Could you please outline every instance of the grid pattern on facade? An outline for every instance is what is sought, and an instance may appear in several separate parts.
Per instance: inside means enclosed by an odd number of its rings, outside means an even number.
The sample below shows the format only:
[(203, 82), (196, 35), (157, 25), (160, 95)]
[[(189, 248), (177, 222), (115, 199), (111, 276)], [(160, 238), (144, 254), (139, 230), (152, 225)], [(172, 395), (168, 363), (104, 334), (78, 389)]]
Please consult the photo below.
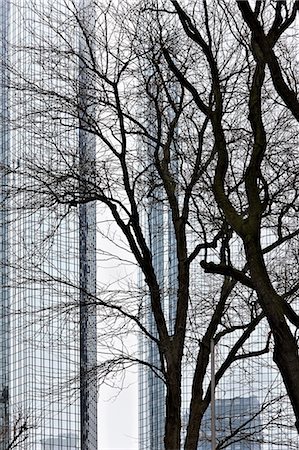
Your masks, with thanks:
[[(6, 215), (7, 203), (6, 199), (7, 193), (7, 178), (6, 174), (2, 172), (1, 176), (0, 207), (0, 242), (1, 278), (1, 288), (0, 331), (0, 450), (5, 449), (8, 442), (8, 423), (9, 419), (8, 410), (8, 391), (9, 375), (8, 371), (9, 355), (8, 337), (9, 327), (8, 304), (8, 294), (7, 267), (6, 263), (8, 255), (7, 236), (7, 224)], [(7, 104), (8, 93), (6, 88), (7, 80), (7, 74), (5, 70), (2, 70), (0, 76), (1, 83), (0, 90), (0, 108), (1, 114), (0, 133), (0, 157), (1, 165), (5, 166), (7, 164), (9, 140), (7, 128), (7, 121), (8, 117)], [(8, 10), (8, 5), (2, 1), (0, 3), (0, 22), (1, 54), (1, 60), (4, 67), (7, 60), (7, 30), (8, 24), (7, 20)]]
[[(82, 224), (80, 207), (70, 209), (66, 206), (51, 204), (45, 192), (46, 177), (53, 172), (63, 171), (79, 160), (79, 141), (77, 129), (72, 118), (62, 108), (58, 113), (53, 99), (37, 95), (28, 88), (34, 85), (61, 93), (73, 88), (52, 69), (57, 65), (55, 48), (63, 48), (64, 38), (57, 31), (58, 22), (65, 20), (66, 6), (55, 2), (39, 2), (35, 6), (21, 2), (11, 3), (8, 21), (9, 66), (14, 68), (11, 77), (12, 90), (6, 105), (10, 110), (10, 130), (9, 161), (18, 176), (11, 176), (9, 185), (12, 193), (6, 218), (9, 223), (9, 280), (10, 312), (9, 349), (10, 359), (8, 369), (10, 375), (8, 387), (10, 430), (18, 416), (29, 427), (26, 438), (17, 448), (37, 450), (97, 449), (96, 422), (96, 321), (94, 308), (81, 311), (81, 286), (84, 280), (84, 292), (95, 294), (95, 204), (87, 205), (85, 213), (85, 222)], [(81, 346), (82, 328), (87, 341), (88, 371), (93, 364), (93, 376), (84, 391), (88, 412), (80, 410), (80, 386), (82, 382)], [(78, 62), (64, 60), (70, 75), (75, 80), (79, 72)], [(82, 439), (82, 423), (83, 411), (87, 420), (88, 438)], [(71, 37), (74, 48), (78, 47), (78, 37), (73, 27)], [(52, 42), (54, 46), (53, 59), (46, 47)], [(82, 273), (80, 260), (84, 260), (86, 271)], [(88, 272), (88, 280), (83, 278)], [(54, 16), (50, 26), (52, 12)]]
[[(140, 405), (139, 418), (139, 441), (140, 449), (144, 450), (148, 448), (158, 449), (163, 447), (164, 425), (163, 420), (155, 420), (156, 415), (163, 418), (165, 414), (164, 398), (165, 394), (165, 387), (163, 381), (156, 375), (154, 371), (141, 367), (139, 374), (139, 401)], [(156, 205), (156, 208), (152, 208), (149, 214), (148, 231), (149, 242), (153, 252), (153, 262), (156, 271), (159, 284), (165, 292), (164, 302), (168, 304), (167, 288), (164, 266), (165, 264), (164, 257), (165, 259), (164, 246), (168, 236), (164, 236), (163, 230), (165, 226), (165, 217), (163, 213), (163, 206)], [(160, 364), (158, 351), (154, 342), (150, 342), (142, 339), (139, 344), (140, 348), (140, 355), (146, 360), (151, 362), (153, 366), (159, 368)], [(150, 308), (148, 308), (145, 314), (145, 322), (148, 329), (152, 335), (157, 336), (157, 332), (154, 323)]]
[[(273, 344), (266, 320), (261, 317), (251, 334), (240, 347), (230, 367), (226, 369), (216, 388), (216, 436), (217, 448), (240, 449), (268, 450), (273, 449), (282, 450), (298, 448), (299, 443), (293, 411), (280, 375), (273, 361)], [(190, 289), (190, 307), (183, 365), (182, 394), (182, 438), (185, 437), (188, 420), (188, 413), (197, 348), (197, 343), (201, 341), (218, 300), (221, 289), (222, 277), (204, 274), (199, 263), (195, 261), (191, 266)], [(156, 192), (155, 201), (148, 205), (144, 227), (147, 234), (161, 293), (163, 297), (164, 312), (170, 329), (175, 312), (172, 308), (176, 297), (176, 258), (172, 242), (173, 236), (170, 224), (170, 213), (164, 203), (165, 196)], [(165, 388), (162, 381), (150, 370), (141, 368), (139, 378), (139, 424), (140, 450), (152, 449), (163, 450), (163, 430), (165, 414), (163, 407), (165, 400)], [(216, 344), (216, 371), (221, 370), (230, 351), (240, 339), (244, 325), (250, 323), (252, 308), (258, 308), (255, 295), (246, 288), (236, 285), (229, 298), (222, 320), (217, 332), (224, 335)], [(203, 419), (200, 432), (198, 449), (203, 450), (211, 448), (210, 413), (208, 408)], [(142, 337), (140, 344), (140, 355), (146, 358), (148, 362), (159, 365), (157, 346)], [(242, 268), (244, 251), (239, 239), (233, 235), (230, 255), (233, 266)], [(277, 267), (281, 274), (273, 272), (276, 254), (270, 254), (267, 261), (269, 267), (273, 266), (271, 274), (278, 282), (283, 279), (285, 268)], [(148, 300), (144, 309), (144, 322), (150, 330), (154, 328), (153, 320)], [(263, 231), (263, 246), (270, 245), (273, 240), (271, 230), (265, 227)], [(205, 394), (210, 386), (211, 374), (209, 366), (204, 381)], [(218, 248), (214, 251), (209, 251), (208, 260), (217, 262), (219, 257)], [(194, 248), (192, 233), (188, 244), (190, 249)], [(280, 248), (280, 258), (287, 249)], [(203, 251), (198, 257), (198, 261), (204, 259)], [(152, 439), (153, 432), (158, 439)], [(231, 327), (233, 331), (227, 332)]]
[[(274, 449), (281, 450), (294, 449), (298, 448), (298, 437), (295, 427), (294, 415), (280, 375), (272, 359), (272, 352), (263, 351), (268, 341), (271, 350), (272, 346), (269, 336), (269, 328), (264, 318), (257, 326), (255, 330), (239, 351), (239, 356), (222, 377), (216, 388), (216, 441), (220, 448), (227, 448), (231, 450), (269, 450)], [(149, 446), (151, 432), (157, 432), (157, 427), (160, 426), (160, 440), (152, 443), (154, 449), (159, 450), (163, 449), (163, 431), (160, 423), (164, 421), (164, 415), (158, 415), (155, 407), (157, 400), (155, 396), (160, 395), (159, 400), (162, 406), (165, 395), (164, 385), (152, 372), (148, 377), (145, 370), (141, 369), (139, 381), (140, 425), (140, 450), (145, 450)], [(218, 285), (209, 283), (208, 276), (203, 274), (199, 279), (200, 268), (195, 266), (192, 270), (191, 292), (196, 312), (190, 319), (194, 321), (192, 330), (197, 330), (192, 340), (200, 340), (207, 325), (208, 311), (213, 311), (213, 300), (217, 295)], [(191, 338), (189, 345), (187, 338), (182, 386), (183, 404), (182, 414), (183, 438), (188, 420), (188, 410), (191, 393), (191, 387), (194, 364), (192, 358), (193, 346)], [(230, 351), (241, 336), (240, 330), (229, 334), (221, 340), (216, 347), (216, 372), (220, 369)], [(210, 409), (208, 409), (203, 419), (200, 433), (198, 450), (205, 450), (211, 447), (211, 422)], [(250, 318), (246, 316), (246, 290), (236, 291), (231, 301), (231, 308), (237, 312), (240, 299), (244, 298), (244, 306), (241, 310), (243, 318), (231, 316), (230, 320), (237, 324), (245, 323)], [(140, 349), (149, 361), (154, 361), (153, 355), (149, 352), (149, 347), (153, 345), (143, 341), (140, 345)], [(256, 355), (248, 358), (242, 357), (251, 352), (261, 352), (260, 356)], [(206, 377), (205, 388), (209, 388), (210, 378), (210, 369)], [(240, 254), (236, 247), (236, 256)], [(167, 268), (163, 276), (167, 277)], [(152, 320), (149, 313), (147, 320)], [(161, 271), (161, 259), (159, 269)]]

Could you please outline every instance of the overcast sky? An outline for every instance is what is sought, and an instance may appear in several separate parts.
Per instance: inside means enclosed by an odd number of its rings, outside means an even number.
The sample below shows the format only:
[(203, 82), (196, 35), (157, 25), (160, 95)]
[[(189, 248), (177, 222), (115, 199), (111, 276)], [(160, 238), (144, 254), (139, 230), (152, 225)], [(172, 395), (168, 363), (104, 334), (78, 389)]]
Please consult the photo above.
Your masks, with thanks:
[(138, 450), (138, 396), (137, 375), (131, 374), (126, 379), (127, 384), (132, 383), (129, 387), (125, 389), (114, 399), (116, 392), (114, 389), (106, 387), (100, 390), (98, 420), (99, 428), (99, 450)]

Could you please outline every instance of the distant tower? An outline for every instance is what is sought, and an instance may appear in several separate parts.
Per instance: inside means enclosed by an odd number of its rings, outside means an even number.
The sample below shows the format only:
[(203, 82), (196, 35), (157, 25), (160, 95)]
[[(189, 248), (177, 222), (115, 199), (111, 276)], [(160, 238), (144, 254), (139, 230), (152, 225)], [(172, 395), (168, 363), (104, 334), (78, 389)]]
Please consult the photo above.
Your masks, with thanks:
[[(260, 412), (261, 406), (256, 396), (250, 397), (240, 397), (229, 399), (218, 399), (216, 403), (216, 434), (218, 443), (223, 441), (223, 446), (229, 450), (261, 450), (263, 440)], [(199, 443), (198, 450), (211, 450), (211, 409), (209, 408), (204, 416), (202, 424)], [(232, 438), (227, 439), (231, 434)]]

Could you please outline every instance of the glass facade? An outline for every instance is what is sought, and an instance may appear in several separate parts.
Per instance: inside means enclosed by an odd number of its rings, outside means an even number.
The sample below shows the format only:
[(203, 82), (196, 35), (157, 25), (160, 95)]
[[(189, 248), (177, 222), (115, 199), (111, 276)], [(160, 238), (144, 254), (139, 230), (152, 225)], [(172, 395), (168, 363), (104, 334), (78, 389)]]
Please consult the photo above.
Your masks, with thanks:
[[(262, 432), (260, 412), (260, 405), (258, 399), (254, 396), (250, 397), (238, 397), (230, 399), (219, 399), (215, 405), (215, 413), (216, 421), (215, 426), (218, 440), (225, 442), (226, 448), (233, 450), (245, 449), (250, 450), (261, 450)], [(211, 446), (211, 408), (209, 408), (205, 414), (202, 424), (200, 440), (198, 450), (210, 450)], [(231, 435), (231, 439), (227, 439), (228, 431)], [(236, 432), (236, 438), (233, 436)]]
[[(250, 336), (240, 348), (233, 363), (224, 370), (226, 359), (242, 335), (242, 324), (250, 322), (248, 306), (249, 291), (239, 286), (233, 293), (223, 317), (223, 325), (217, 329), (223, 336), (216, 345), (215, 360), (216, 372), (226, 370), (216, 386), (215, 417), (216, 444), (218, 449), (239, 450), (278, 450), (297, 449), (299, 444), (298, 435), (296, 431), (294, 415), (281, 377), (272, 359), (272, 347), (267, 321), (263, 318), (257, 323)], [(140, 355), (157, 369), (153, 370), (141, 367), (139, 375), (139, 450), (163, 450), (165, 389), (164, 383), (158, 375), (161, 376), (158, 350), (154, 343), (142, 337), (140, 341)], [(188, 410), (191, 394), (193, 372), (195, 367), (196, 343), (201, 341), (216, 303), (213, 303), (219, 293), (221, 278), (211, 283), (209, 276), (202, 273), (201, 269), (195, 262), (191, 269), (190, 294), (190, 302), (193, 307), (190, 312), (189, 324), (191, 329), (187, 332), (185, 355), (183, 363), (182, 398), (182, 438), (184, 438), (188, 421)], [(170, 311), (170, 295), (176, 296), (171, 286), (175, 289), (176, 283), (172, 277), (175, 272), (175, 255), (169, 232), (169, 213), (156, 203), (147, 216), (149, 220), (147, 224), (150, 236), (154, 236), (150, 242), (161, 291), (165, 292), (164, 309), (170, 328), (173, 321), (173, 303)], [(209, 406), (202, 420), (199, 438), (198, 450), (206, 450), (211, 448), (211, 410)], [(155, 329), (148, 301), (143, 318), (149, 330)], [(242, 249), (236, 239), (234, 261), (242, 257)], [(204, 387), (205, 393), (210, 385), (211, 374), (210, 365), (205, 377)], [(225, 319), (230, 325), (235, 324), (236, 328), (234, 332), (226, 333)], [(266, 245), (271, 243), (271, 235), (264, 237)], [(209, 257), (213, 259), (212, 252)]]
[[(1, 208), (1, 256), (4, 263), (2, 269), (0, 342), (1, 350), (1, 427), (5, 429), (0, 447), (6, 450), (7, 443), (17, 438), (16, 431), (21, 430), (16, 448), (32, 450), (97, 450), (96, 323), (95, 306), (91, 300), (95, 294), (95, 204), (91, 202), (80, 207), (53, 198), (61, 193), (63, 174), (80, 166), (84, 157), (90, 164), (94, 154), (95, 141), (79, 131), (74, 120), (63, 107), (57, 108), (57, 98), (70, 90), (69, 81), (54, 70), (60, 57), (61, 74), (69, 73), (74, 83), (80, 76), (78, 57), (71, 60), (65, 57), (65, 37), (58, 26), (67, 22), (71, 12), (67, 2), (9, 2), (1, 0), (1, 50), (7, 64), (2, 65), (1, 104), (1, 161), (2, 167), (9, 167), (9, 176), (2, 170)], [(79, 48), (78, 30), (73, 27), (69, 33), (73, 47)], [(68, 189), (72, 192), (81, 190), (77, 180), (71, 185), (69, 174)], [(10, 88), (6, 88), (8, 75)], [(52, 98), (48, 94), (55, 91)]]
[[(139, 445), (142, 450), (147, 448), (158, 449), (163, 449), (164, 423), (163, 419), (165, 412), (165, 389), (164, 382), (157, 375), (154, 370), (148, 370), (142, 366), (139, 371)], [(150, 208), (148, 227), (149, 242), (154, 256), (153, 260), (159, 284), (166, 290), (166, 286), (168, 271), (165, 270), (165, 259), (164, 247), (167, 243), (168, 235), (164, 235), (163, 228), (165, 215), (163, 211), (163, 204), (158, 205)], [(159, 372), (160, 364), (159, 353), (155, 343), (151, 341), (141, 338), (139, 344), (140, 357), (151, 363)], [(157, 336), (157, 333), (152, 315), (149, 306), (144, 316), (144, 323), (152, 336)], [(170, 303), (167, 293), (164, 299), (164, 307), (168, 307)], [(145, 301), (149, 305), (149, 297)], [(169, 324), (172, 322), (171, 317), (169, 317)]]
[[(277, 450), (298, 449), (299, 439), (295, 427), (295, 418), (281, 376), (273, 362), (273, 343), (267, 322), (260, 312), (255, 295), (244, 286), (236, 285), (227, 300), (216, 332), (215, 359), (216, 373), (221, 374), (215, 390), (216, 441), (217, 449), (242, 450)], [(143, 220), (143, 225), (152, 254), (154, 267), (158, 281), (169, 333), (173, 330), (177, 293), (177, 258), (170, 212), (166, 195), (159, 183), (160, 179), (153, 169), (146, 169), (154, 171), (148, 177), (151, 191), (144, 209), (141, 213)], [(187, 431), (193, 376), (196, 365), (196, 357), (220, 297), (223, 279), (219, 276), (205, 275), (198, 261), (204, 260), (206, 256), (203, 249), (191, 264), (190, 271), (190, 294), (184, 357), (182, 365), (182, 432), (182, 443)], [(164, 450), (165, 399), (166, 391), (161, 368), (161, 362), (157, 344), (142, 335), (139, 342), (140, 356), (152, 369), (142, 365), (139, 371), (139, 450)], [(198, 450), (211, 449), (211, 412), (208, 406), (200, 428)], [(232, 236), (229, 256), (233, 267), (244, 267), (244, 250), (242, 244), (237, 236)], [(152, 335), (157, 336), (149, 296), (144, 299), (143, 315), (143, 323)], [(198, 212), (195, 207), (194, 216), (190, 210), (190, 233), (187, 237), (189, 252), (196, 247), (194, 241), (198, 234), (199, 222), (196, 222)], [(283, 275), (288, 263), (282, 252), (289, 250), (281, 248), (279, 258), (285, 262), (285, 267), (275, 265), (276, 252), (266, 257), (272, 274), (277, 271), (276, 280), (280, 279), (279, 270)], [(211, 379), (211, 368), (210, 363), (203, 377), (203, 401), (208, 395)], [(270, 230), (265, 227), (263, 231), (263, 243), (265, 247), (271, 245), (274, 239)], [(219, 262), (219, 248), (214, 250), (208, 249), (207, 261)], [(147, 148), (145, 143), (143, 147), (147, 153), (146, 168), (153, 167), (153, 158), (150, 144)], [(242, 341), (243, 332), (252, 320), (252, 313), (256, 318), (250, 334)], [(176, 174), (179, 186), (184, 184), (174, 166), (172, 173)], [(141, 275), (139, 283), (141, 288), (147, 290)], [(150, 117), (151, 110), (149, 106), (145, 113), (145, 117)], [(178, 141), (177, 147), (183, 146), (184, 142)], [(176, 161), (175, 148), (172, 160)], [(227, 365), (227, 358), (231, 359), (231, 364)], [(196, 207), (200, 210), (200, 204)]]
[[(1, 174), (0, 209), (0, 258), (1, 270), (0, 274), (1, 280), (1, 288), (0, 295), (1, 299), (0, 314), (0, 411), (0, 449), (4, 450), (8, 443), (8, 423), (9, 419), (8, 398), (8, 388), (9, 378), (8, 368), (9, 346), (9, 326), (8, 303), (8, 270), (7, 266), (8, 250), (8, 245), (7, 241), (8, 233), (6, 217), (7, 201), (6, 202), (7, 190), (7, 174), (3, 170)], [(9, 140), (9, 136), (7, 130), (7, 125), (8, 113), (7, 109), (8, 93), (6, 88), (7, 80), (7, 76), (6, 71), (2, 70), (0, 75), (1, 79), (0, 96), (1, 119), (0, 128), (1, 137), (0, 160), (2, 165), (7, 164)], [(8, 14), (8, 5), (0, 1), (0, 27), (1, 49), (1, 61), (5, 64), (7, 60), (7, 40), (8, 22), (7, 18)]]
[[(272, 359), (271, 344), (267, 322), (262, 318), (251, 335), (241, 347), (234, 362), (226, 369), (216, 388), (215, 418), (216, 441), (218, 449), (225, 448), (231, 450), (278, 450), (297, 449), (299, 444), (293, 412), (280, 375)], [(142, 337), (140, 341), (140, 356), (157, 369), (153, 370), (141, 367), (139, 374), (139, 450), (163, 450), (165, 389), (161, 376), (158, 350), (154, 343)], [(190, 314), (190, 324), (193, 328), (187, 333), (185, 356), (183, 363), (182, 398), (182, 438), (184, 438), (188, 421), (188, 409), (191, 395), (192, 379), (195, 363), (196, 348), (194, 342), (200, 342), (214, 307), (213, 302), (220, 287), (217, 283), (210, 283), (210, 278), (195, 264), (191, 271), (191, 301), (194, 307)], [(173, 319), (173, 314), (169, 309), (169, 297), (172, 292), (171, 286), (175, 286), (175, 282), (170, 282), (174, 269), (171, 265), (172, 256), (168, 246), (171, 242), (167, 233), (169, 218), (167, 213), (155, 205), (154, 210), (148, 214), (150, 235), (155, 238), (150, 242), (161, 290), (165, 291), (164, 306), (166, 315), (169, 319), (169, 328)], [(242, 335), (239, 315), (243, 315), (242, 324), (250, 320), (244, 304), (240, 310), (240, 302), (250, 294), (240, 287), (232, 296), (230, 301), (231, 315), (226, 311), (223, 320), (230, 320), (230, 324), (236, 323), (236, 331), (227, 334), (225, 326), (218, 331), (224, 336), (216, 346), (215, 362), (216, 372), (224, 369), (226, 359)], [(211, 449), (211, 412), (209, 406), (202, 420), (199, 438), (198, 450)], [(148, 302), (144, 315), (144, 321), (151, 332), (155, 329)], [(205, 393), (209, 386), (211, 374), (208, 368), (204, 384)], [(240, 256), (236, 243), (236, 259)], [(264, 349), (269, 344), (270, 352)], [(251, 353), (251, 357), (245, 357)]]
[[(295, 419), (280, 375), (272, 360), (271, 343), (267, 322), (263, 318), (256, 326), (250, 337), (242, 346), (235, 361), (226, 371), (216, 387), (216, 399), (215, 412), (217, 449), (226, 448), (230, 450), (270, 450), (274, 449), (285, 450), (298, 448), (299, 442), (295, 426)], [(153, 371), (142, 367), (139, 376), (139, 426), (140, 450), (152, 449), (163, 450), (165, 389), (163, 381)], [(170, 327), (173, 320), (173, 313), (169, 309), (169, 295), (174, 294), (170, 286), (175, 287), (175, 281), (171, 278), (174, 272), (174, 263), (170, 263), (175, 256), (169, 235), (169, 214), (156, 204), (148, 215), (149, 236), (155, 236), (150, 242), (161, 290), (165, 291), (164, 306)], [(217, 298), (217, 291), (220, 285), (210, 282), (210, 278), (201, 272), (200, 268), (195, 263), (191, 270), (191, 301), (194, 306), (189, 318), (193, 328), (190, 334), (194, 341), (200, 342), (214, 306), (213, 299)], [(182, 437), (184, 437), (188, 419), (188, 405), (190, 400), (192, 378), (195, 365), (192, 354), (196, 355), (196, 349), (187, 335), (182, 386), (183, 403), (182, 416)], [(221, 371), (224, 366), (226, 358), (242, 335), (241, 329), (236, 326), (236, 331), (226, 334), (225, 327), (220, 330), (224, 337), (217, 344), (215, 357), (216, 371)], [(228, 310), (222, 318), (238, 324), (241, 315), (243, 323), (248, 322), (250, 318), (244, 306), (240, 308), (241, 299), (248, 299), (246, 289), (238, 288), (232, 297), (229, 305), (233, 312), (229, 317)], [(211, 412), (209, 406), (203, 418), (200, 431), (198, 449), (202, 450), (211, 449)], [(160, 375), (158, 351), (153, 343), (142, 338), (140, 342), (140, 355), (156, 367), (156, 373)], [(154, 330), (153, 319), (147, 302), (147, 311), (144, 315), (148, 329)], [(236, 242), (234, 259), (240, 258), (242, 251)], [(211, 374), (209, 368), (204, 386), (208, 389)], [(264, 237), (266, 245), (271, 243), (271, 235)], [(266, 342), (270, 347), (270, 351), (264, 351)], [(245, 357), (252, 352), (252, 357)]]

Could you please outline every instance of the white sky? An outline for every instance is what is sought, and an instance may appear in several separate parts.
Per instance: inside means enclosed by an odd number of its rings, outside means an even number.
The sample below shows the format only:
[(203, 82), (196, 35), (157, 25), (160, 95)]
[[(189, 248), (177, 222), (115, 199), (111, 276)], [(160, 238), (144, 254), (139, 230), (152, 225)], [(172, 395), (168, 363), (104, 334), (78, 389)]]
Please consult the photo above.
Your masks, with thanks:
[(131, 374), (126, 379), (132, 384), (118, 395), (116, 399), (112, 399), (116, 392), (113, 388), (105, 387), (100, 390), (98, 417), (98, 431), (99, 443), (98, 448), (101, 450), (138, 450), (138, 396), (137, 375)]
[[(99, 391), (98, 410), (98, 450), (138, 450), (138, 376), (136, 367), (135, 372), (127, 370), (124, 382), (124, 389), (120, 391), (118, 389), (107, 386), (101, 386)], [(109, 285), (118, 279), (136, 278), (135, 269), (124, 264), (122, 264), (120, 260), (103, 257), (101, 250), (117, 255), (127, 260), (129, 255), (119, 248), (115, 247), (114, 243), (104, 238), (98, 233), (97, 238), (98, 259), (97, 264), (97, 275), (101, 285)], [(106, 215), (100, 207), (98, 213), (98, 227), (104, 233), (109, 229), (116, 242), (118, 240), (108, 225), (108, 222), (105, 223)], [(136, 347), (136, 342), (135, 338), (130, 337), (131, 344), (125, 343), (130, 346)], [(120, 386), (121, 382), (116, 380), (115, 384)]]

